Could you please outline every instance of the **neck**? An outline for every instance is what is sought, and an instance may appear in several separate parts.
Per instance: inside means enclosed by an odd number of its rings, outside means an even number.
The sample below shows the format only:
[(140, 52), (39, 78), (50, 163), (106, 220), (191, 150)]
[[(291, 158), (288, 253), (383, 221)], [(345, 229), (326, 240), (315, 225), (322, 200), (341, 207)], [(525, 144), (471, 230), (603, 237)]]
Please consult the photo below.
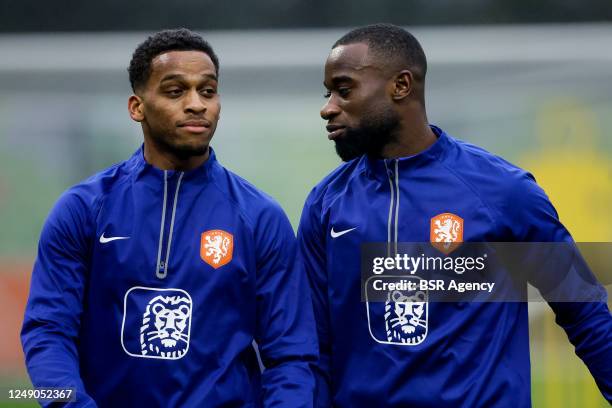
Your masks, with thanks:
[(427, 149), (438, 140), (426, 120), (416, 122), (407, 121), (407, 123), (419, 123), (419, 126), (406, 126), (406, 122), (400, 125), (400, 130), (397, 135), (396, 140), (390, 143), (383, 148), (382, 154), (383, 158), (396, 158), (412, 156), (417, 154)]
[(159, 169), (166, 170), (188, 171), (199, 167), (208, 160), (210, 153), (210, 148), (208, 147), (205, 153), (201, 155), (182, 157), (169, 152), (162, 152), (145, 142), (144, 147), (144, 157), (146, 162)]

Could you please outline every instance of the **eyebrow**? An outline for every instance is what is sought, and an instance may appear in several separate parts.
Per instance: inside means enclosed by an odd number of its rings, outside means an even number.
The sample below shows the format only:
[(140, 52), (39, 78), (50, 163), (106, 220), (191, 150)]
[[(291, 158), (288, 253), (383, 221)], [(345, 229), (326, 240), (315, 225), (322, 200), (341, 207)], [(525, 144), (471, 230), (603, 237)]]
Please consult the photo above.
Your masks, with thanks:
[(336, 76), (332, 78), (332, 82), (334, 83), (345, 82), (352, 82), (353, 80), (353, 78), (349, 76), (345, 75), (339, 75), (341, 76)]
[[(346, 75), (338, 75), (340, 76), (336, 76), (331, 79), (332, 85), (336, 85), (340, 83), (347, 82), (352, 82), (355, 80), (351, 77)], [(327, 88), (327, 85), (324, 80), (324, 84)]]
[[(179, 74), (169, 74), (167, 75), (161, 79), (160, 83), (167, 82), (165, 81), (180, 80), (184, 80), (186, 76)], [(218, 80), (216, 75), (212, 74), (203, 74), (202, 77), (216, 81)]]

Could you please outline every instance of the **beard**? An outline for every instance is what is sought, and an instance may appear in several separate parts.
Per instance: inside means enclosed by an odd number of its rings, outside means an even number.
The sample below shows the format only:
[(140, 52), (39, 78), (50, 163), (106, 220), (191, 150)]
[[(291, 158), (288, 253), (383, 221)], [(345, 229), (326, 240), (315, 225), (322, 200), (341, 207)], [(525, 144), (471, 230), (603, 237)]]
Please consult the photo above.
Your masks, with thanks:
[(376, 112), (375, 111), (367, 112), (361, 119), (358, 127), (346, 127), (344, 135), (335, 141), (335, 146), (336, 152), (341, 159), (346, 162), (365, 154), (377, 158), (381, 158), (383, 148), (391, 142), (396, 141), (396, 132), (399, 127), (400, 118), (398, 114), (390, 108), (386, 108)]
[(209, 143), (203, 143), (195, 145), (189, 144), (171, 143), (173, 142), (168, 143), (165, 139), (162, 143), (164, 150), (176, 157), (182, 160), (186, 160), (192, 157), (205, 155), (208, 151)]
[[(157, 145), (159, 150), (167, 153), (181, 160), (186, 160), (192, 157), (205, 155), (208, 151), (210, 139), (197, 140), (189, 142), (181, 140), (178, 136), (174, 135), (170, 137), (166, 136), (172, 131), (160, 132), (149, 131), (149, 135), (153, 142)], [(213, 128), (210, 137), (211, 139), (214, 132)]]

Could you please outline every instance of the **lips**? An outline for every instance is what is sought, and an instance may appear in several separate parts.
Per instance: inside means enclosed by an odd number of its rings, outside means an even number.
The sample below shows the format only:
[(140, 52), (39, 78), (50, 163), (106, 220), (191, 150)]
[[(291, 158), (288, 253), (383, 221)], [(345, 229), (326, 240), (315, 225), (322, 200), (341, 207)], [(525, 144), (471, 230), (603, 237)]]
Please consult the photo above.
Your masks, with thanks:
[(178, 127), (182, 128), (190, 132), (195, 133), (201, 133), (205, 131), (213, 125), (209, 121), (205, 120), (186, 120), (188, 121), (179, 122)]
[(334, 140), (340, 137), (344, 134), (346, 127), (344, 126), (330, 124), (326, 126), (327, 131), (329, 132), (328, 137), (329, 140)]

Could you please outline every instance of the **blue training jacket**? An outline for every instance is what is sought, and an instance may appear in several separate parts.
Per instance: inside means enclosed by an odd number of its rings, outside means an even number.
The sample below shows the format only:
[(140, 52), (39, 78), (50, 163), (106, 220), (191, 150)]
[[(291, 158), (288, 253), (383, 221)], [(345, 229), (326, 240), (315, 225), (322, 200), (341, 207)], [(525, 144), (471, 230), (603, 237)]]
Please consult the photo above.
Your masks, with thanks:
[[(207, 162), (193, 171), (162, 171), (145, 162), (142, 147), (128, 160), (103, 171), (64, 193), (49, 215), (41, 235), (21, 337), (30, 378), (36, 387), (77, 387), (76, 406), (143, 407), (311, 407), (314, 380), (308, 365), (317, 359), (316, 333), (306, 277), (295, 261), (297, 245), (290, 223), (278, 204), (244, 180), (219, 165), (212, 150)], [(257, 341), (265, 370), (261, 374), (252, 341)]]
[[(464, 302), (417, 304), (415, 326), (405, 330), (410, 336), (392, 335), (386, 319), (394, 312), (383, 303), (361, 302), (360, 245), (367, 242), (431, 242), (432, 220), (441, 215), (459, 217), (463, 220), (463, 242), (571, 242), (571, 237), (558, 219), (557, 213), (531, 175), (480, 148), (457, 140), (432, 125), (438, 141), (422, 153), (407, 158), (378, 160), (364, 156), (341, 165), (314, 188), (306, 200), (298, 233), (299, 250), (310, 280), (319, 337), (320, 361), (317, 366), (316, 407), (359, 407), (531, 407), (528, 317), (526, 302)], [(586, 363), (606, 399), (612, 401), (612, 319), (605, 301), (574, 303), (550, 302), (558, 324), (564, 328), (577, 353)]]

